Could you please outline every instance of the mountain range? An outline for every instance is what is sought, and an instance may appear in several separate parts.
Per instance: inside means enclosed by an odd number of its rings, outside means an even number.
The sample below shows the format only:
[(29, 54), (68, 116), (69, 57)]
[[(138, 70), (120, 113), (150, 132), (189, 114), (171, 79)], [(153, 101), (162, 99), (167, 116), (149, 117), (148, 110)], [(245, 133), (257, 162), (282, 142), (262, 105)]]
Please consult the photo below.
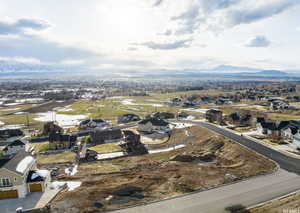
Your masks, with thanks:
[(300, 77), (300, 73), (295, 70), (291, 71), (271, 70), (264, 70), (257, 68), (239, 66), (221, 65), (211, 69), (195, 69), (173, 70), (132, 70), (128, 71), (108, 70), (101, 70), (97, 72), (97, 70), (92, 71), (85, 67), (77, 65), (64, 65), (60, 64), (56, 65), (50, 64), (26, 63), (18, 62), (12, 62), (0, 60), (0, 77), (9, 76), (29, 76), (41, 74), (46, 75), (68, 75), (69, 73), (81, 75), (97, 75), (101, 74), (104, 78), (106, 74), (110, 77), (120, 77), (121, 75), (128, 76), (145, 78), (150, 77), (165, 78), (163, 77), (188, 78), (199, 78), (208, 77), (215, 78), (213, 77), (226, 78), (279, 78)]

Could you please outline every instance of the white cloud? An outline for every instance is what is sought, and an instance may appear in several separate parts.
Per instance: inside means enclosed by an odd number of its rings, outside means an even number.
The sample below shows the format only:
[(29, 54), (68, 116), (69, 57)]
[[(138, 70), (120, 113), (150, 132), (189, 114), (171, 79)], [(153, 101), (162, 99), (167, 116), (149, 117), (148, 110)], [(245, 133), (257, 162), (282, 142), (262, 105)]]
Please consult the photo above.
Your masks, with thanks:
[(271, 41), (268, 40), (265, 36), (259, 35), (257, 36), (256, 37), (249, 40), (246, 45), (248, 47), (266, 47), (270, 46), (271, 42)]
[[(300, 0), (171, 0), (107, 0), (71, 1), (59, 1), (59, 7), (56, 0), (43, 0), (43, 4), (35, 4), (33, 0), (20, 1), (16, 0), (5, 1), (1, 1), (0, 15), (0, 56), (15, 60), (30, 61), (34, 63), (65, 65), (108, 68), (117, 69), (158, 69), (197, 68), (206, 67), (212, 63), (216, 65), (223, 63), (242, 66), (257, 65), (259, 60), (268, 59), (263, 65), (276, 61), (276, 65), (289, 66), (300, 66), (298, 58), (300, 41), (295, 31), (299, 25)], [(264, 37), (252, 38), (246, 45), (251, 46), (267, 46), (276, 41), (272, 48), (262, 48), (258, 52), (256, 48), (245, 48), (245, 42), (254, 35), (264, 35)], [(207, 57), (208, 62), (204, 63)]]
[(182, 39), (184, 40), (180, 40), (168, 42), (163, 42), (163, 43), (151, 41), (137, 44), (134, 45), (138, 45), (147, 47), (151, 49), (158, 50), (170, 50), (184, 48), (188, 48), (191, 44), (192, 40), (190, 39)]
[(34, 30), (36, 31), (43, 30), (50, 27), (50, 24), (47, 22), (43, 20), (33, 19), (22, 18), (12, 22), (6, 22), (0, 21), (0, 34), (5, 35), (9, 35), (22, 34), (28, 30)]
[(26, 63), (37, 64), (41, 64), (41, 61), (39, 59), (35, 58), (31, 58), (17, 57), (0, 57), (0, 61), (15, 62)]
[(81, 59), (77, 60), (67, 59), (62, 61), (61, 60), (61, 64), (68, 65), (81, 65), (85, 63), (85, 61), (83, 60), (79, 60)]

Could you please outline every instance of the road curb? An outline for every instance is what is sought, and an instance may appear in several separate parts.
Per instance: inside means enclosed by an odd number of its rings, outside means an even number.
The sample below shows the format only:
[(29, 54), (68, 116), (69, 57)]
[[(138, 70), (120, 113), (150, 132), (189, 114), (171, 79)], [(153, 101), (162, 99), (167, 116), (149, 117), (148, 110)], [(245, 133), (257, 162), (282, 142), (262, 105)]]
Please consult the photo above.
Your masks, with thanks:
[[(271, 159), (253, 150), (242, 144), (237, 142), (234, 140), (230, 139), (230, 138), (220, 134), (216, 132), (205, 127), (202, 128), (205, 128), (212, 132), (228, 139), (240, 145), (250, 151), (255, 153), (260, 156), (274, 163), (277, 166), (269, 173), (273, 173), (279, 170), (280, 167), (278, 163)], [(225, 127), (220, 126), (212, 123), (207, 123), (213, 125), (219, 128), (225, 129), (233, 133), (234, 134), (239, 135), (239, 134), (232, 130)]]
[(272, 202), (280, 199), (285, 198), (289, 196), (293, 195), (299, 192), (300, 192), (300, 188), (299, 190), (297, 190), (288, 194), (272, 199), (271, 200), (260, 203), (246, 208), (248, 210), (255, 209), (253, 208), (258, 208)]

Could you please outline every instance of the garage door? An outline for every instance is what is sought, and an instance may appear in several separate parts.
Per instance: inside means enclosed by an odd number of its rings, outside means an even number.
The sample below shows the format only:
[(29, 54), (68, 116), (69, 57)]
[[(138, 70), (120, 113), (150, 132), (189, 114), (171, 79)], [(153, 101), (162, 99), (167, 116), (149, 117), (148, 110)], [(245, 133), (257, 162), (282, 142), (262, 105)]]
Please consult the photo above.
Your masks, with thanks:
[(0, 191), (0, 199), (7, 199), (14, 198), (18, 198), (18, 194), (17, 190), (10, 190), (6, 191)]
[(30, 184), (30, 187), (29, 185), (30, 192), (42, 192), (42, 186), (39, 182), (38, 184)]

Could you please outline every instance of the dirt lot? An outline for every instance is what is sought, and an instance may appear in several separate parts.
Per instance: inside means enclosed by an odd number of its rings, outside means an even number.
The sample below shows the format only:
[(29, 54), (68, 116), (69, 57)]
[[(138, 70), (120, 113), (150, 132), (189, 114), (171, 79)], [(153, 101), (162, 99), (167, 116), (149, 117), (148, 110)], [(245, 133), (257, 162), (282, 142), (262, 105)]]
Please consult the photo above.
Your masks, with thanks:
[(47, 102), (47, 103), (36, 106), (33, 107), (25, 110), (23, 110), (23, 112), (34, 113), (41, 113), (50, 111), (57, 107), (64, 107), (73, 103), (75, 101), (69, 100), (71, 101), (57, 102), (58, 101)]
[[(62, 178), (62, 180), (67, 180), (82, 181), (82, 186), (73, 191), (61, 192), (52, 203), (52, 212), (57, 213), (63, 212), (66, 213), (103, 212), (103, 211), (145, 202), (171, 197), (200, 189), (204, 189), (222, 184), (229, 183), (245, 178), (261, 174), (266, 173), (275, 168), (275, 165), (270, 161), (257, 155), (253, 152), (246, 149), (222, 137), (214, 135), (205, 129), (198, 127), (192, 127), (188, 129), (195, 138), (190, 140), (185, 148), (169, 152), (159, 153), (149, 155), (129, 157), (106, 161), (81, 164), (78, 172), (75, 176)], [(169, 143), (175, 143), (175, 138), (172, 138)], [(178, 134), (180, 141), (183, 135)]]
[(252, 209), (247, 212), (252, 213), (275, 213), (294, 212), (300, 212), (300, 192), (297, 193), (284, 198), (270, 202), (260, 207)]

